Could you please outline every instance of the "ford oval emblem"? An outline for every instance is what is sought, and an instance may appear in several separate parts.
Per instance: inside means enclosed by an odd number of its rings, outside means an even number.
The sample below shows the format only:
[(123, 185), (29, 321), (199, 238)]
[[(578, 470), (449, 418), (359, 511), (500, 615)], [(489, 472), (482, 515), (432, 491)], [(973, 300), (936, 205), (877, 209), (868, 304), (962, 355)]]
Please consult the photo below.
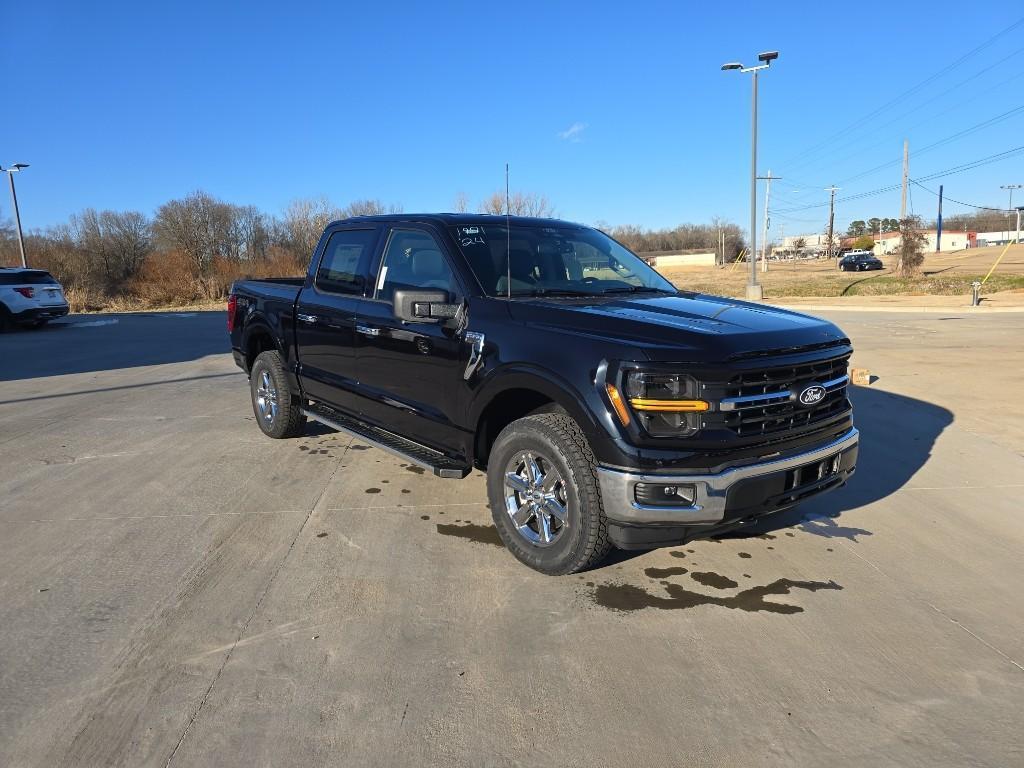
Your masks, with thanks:
[(826, 394), (825, 388), (820, 385), (815, 384), (807, 387), (801, 391), (798, 397), (800, 403), (806, 406), (812, 406), (822, 401)]

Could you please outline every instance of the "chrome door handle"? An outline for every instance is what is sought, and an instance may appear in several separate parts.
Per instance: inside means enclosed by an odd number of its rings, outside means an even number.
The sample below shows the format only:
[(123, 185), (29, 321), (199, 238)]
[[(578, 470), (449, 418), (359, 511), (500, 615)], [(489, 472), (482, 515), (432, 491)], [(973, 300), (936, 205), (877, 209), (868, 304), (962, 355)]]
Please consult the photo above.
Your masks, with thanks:
[(310, 324), (316, 323), (318, 318), (314, 315), (300, 313), (296, 313), (296, 318), (300, 321)]
[(381, 332), (380, 328), (376, 328), (362, 325), (356, 325), (356, 332), (363, 335), (367, 336), (374, 337), (380, 336)]
[(469, 380), (479, 367), (482, 361), (484, 348), (485, 335), (481, 333), (472, 331), (464, 333), (464, 340), (471, 345), (470, 356), (464, 371), (464, 380)]

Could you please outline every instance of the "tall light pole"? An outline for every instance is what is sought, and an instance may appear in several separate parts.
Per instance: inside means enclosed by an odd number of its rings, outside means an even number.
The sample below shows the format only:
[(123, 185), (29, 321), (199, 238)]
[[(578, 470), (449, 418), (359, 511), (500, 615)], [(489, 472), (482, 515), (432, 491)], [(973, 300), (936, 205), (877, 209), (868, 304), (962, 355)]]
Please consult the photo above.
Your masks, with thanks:
[(1012, 199), (1014, 190), (1020, 189), (1024, 188), (1024, 185), (1018, 184), (1011, 184), (1009, 185), (1001, 185), (1001, 189), (1009, 191), (1009, 199), (1007, 223), (1007, 231), (1006, 229), (1007, 240), (1009, 240), (1009, 236), (1010, 216), (1013, 210)]
[(758, 283), (755, 259), (756, 247), (757, 157), (757, 118), (758, 96), (758, 74), (760, 70), (767, 69), (772, 61), (778, 58), (778, 51), (770, 51), (758, 54), (759, 65), (747, 67), (738, 62), (732, 62), (722, 65), (721, 69), (727, 71), (735, 70), (753, 75), (752, 92), (751, 127), (751, 171), (750, 194), (750, 246), (748, 259), (750, 268), (748, 284), (746, 288), (746, 299), (751, 300), (763, 300), (763, 287)]
[(8, 174), (12, 205), (15, 217), (22, 267), (27, 267), (27, 264), (19, 211), (13, 178), (13, 174), (20, 171), (30, 166), (24, 163), (17, 163), (5, 169), (0, 165), (0, 170)]

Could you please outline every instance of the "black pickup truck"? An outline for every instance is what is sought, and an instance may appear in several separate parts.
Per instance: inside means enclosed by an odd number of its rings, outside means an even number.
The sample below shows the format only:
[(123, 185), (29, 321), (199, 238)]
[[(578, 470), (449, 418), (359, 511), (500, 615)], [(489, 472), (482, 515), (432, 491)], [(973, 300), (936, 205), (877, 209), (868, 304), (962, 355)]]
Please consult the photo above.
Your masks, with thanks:
[(859, 441), (847, 395), (850, 342), (837, 327), (823, 320), (767, 306), (679, 290), (631, 252), (599, 230), (558, 220), (464, 214), (396, 215), (350, 218), (327, 226), (304, 278), (236, 281), (228, 301), (228, 324), (235, 361), (249, 375), (253, 409), (263, 433), (278, 439), (300, 435), (309, 417), (450, 478), (464, 478), (474, 467), (485, 470), (492, 518), (507, 548), (526, 565), (548, 574), (570, 574), (598, 564), (612, 546), (636, 550), (676, 544), (729, 530), (844, 484), (855, 469)]

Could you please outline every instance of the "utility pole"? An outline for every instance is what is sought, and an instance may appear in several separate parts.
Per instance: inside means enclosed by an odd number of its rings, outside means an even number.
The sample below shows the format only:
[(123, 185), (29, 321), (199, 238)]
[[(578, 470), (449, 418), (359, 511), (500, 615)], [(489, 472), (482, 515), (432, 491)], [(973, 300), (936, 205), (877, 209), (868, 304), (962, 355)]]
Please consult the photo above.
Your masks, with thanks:
[(909, 141), (905, 140), (904, 144), (903, 161), (902, 186), (901, 203), (901, 210), (900, 217), (901, 221), (907, 217), (907, 201), (909, 170)]
[(1000, 189), (1009, 190), (1009, 200), (1007, 220), (1006, 240), (1009, 241), (1010, 216), (1013, 209), (1012, 200), (1014, 190), (1024, 188), (1024, 185), (1018, 184), (1010, 184), (1008, 185), (1001, 185)]
[(767, 261), (767, 243), (769, 224), (769, 203), (771, 180), (778, 179), (782, 177), (773, 177), (769, 168), (767, 176), (757, 178), (766, 180), (766, 192), (764, 214), (761, 259), (761, 271), (766, 272), (768, 268)]
[(936, 253), (941, 252), (942, 220), (943, 185), (940, 184), (939, 193), (937, 224)]
[(835, 192), (841, 188), (833, 186), (825, 190), (830, 192), (830, 208), (827, 241), (827, 246), (829, 249), (829, 258), (831, 258), (835, 252), (833, 239), (834, 233), (834, 208)]
[(1016, 231), (1016, 236), (1015, 241), (1019, 246), (1020, 242), (1021, 220), (1021, 215), (1024, 210), (1024, 206), (1020, 206), (1015, 210), (1017, 210)]

